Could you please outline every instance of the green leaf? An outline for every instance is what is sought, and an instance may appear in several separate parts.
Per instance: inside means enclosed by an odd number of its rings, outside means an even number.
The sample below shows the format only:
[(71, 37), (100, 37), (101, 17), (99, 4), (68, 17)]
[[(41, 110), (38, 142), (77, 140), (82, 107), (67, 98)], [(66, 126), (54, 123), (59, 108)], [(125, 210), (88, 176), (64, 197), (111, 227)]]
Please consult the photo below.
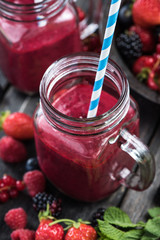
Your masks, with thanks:
[(160, 237), (160, 216), (156, 217), (152, 219), (149, 219), (146, 224), (145, 228), (144, 228), (146, 232), (147, 230), (147, 232), (152, 234), (156, 237)]
[(154, 235), (146, 231), (145, 231), (143, 236), (142, 236), (141, 240), (157, 240), (160, 238), (158, 237), (157, 237)]
[(117, 225), (124, 228), (134, 228), (138, 225), (137, 224), (133, 224), (130, 219), (128, 215), (120, 209), (115, 207), (111, 207), (107, 208), (104, 214), (104, 220), (105, 220), (112, 224)]
[(124, 231), (118, 229), (110, 224), (107, 220), (105, 221), (98, 220), (98, 225), (99, 229), (104, 236), (113, 240), (120, 240), (118, 239), (123, 238), (124, 232)]
[(124, 234), (122, 239), (118, 239), (121, 240), (140, 240), (142, 236), (144, 231), (139, 229), (135, 230), (132, 230), (128, 231), (125, 233)]
[(155, 207), (150, 209), (149, 208), (148, 212), (150, 216), (150, 217), (154, 218), (155, 217), (160, 216), (160, 207)]

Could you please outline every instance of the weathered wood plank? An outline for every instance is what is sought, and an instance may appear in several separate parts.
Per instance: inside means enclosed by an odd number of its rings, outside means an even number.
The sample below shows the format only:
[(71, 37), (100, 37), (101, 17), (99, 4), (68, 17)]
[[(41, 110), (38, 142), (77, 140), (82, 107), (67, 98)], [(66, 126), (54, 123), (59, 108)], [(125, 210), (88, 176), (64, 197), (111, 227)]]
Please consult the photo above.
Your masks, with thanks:
[(136, 192), (131, 190), (130, 189), (126, 195), (122, 205), (121, 208), (126, 211), (130, 216), (133, 221), (136, 222), (140, 220), (144, 220), (146, 216), (147, 209), (154, 206), (160, 206), (160, 160), (159, 162), (160, 156), (160, 147), (159, 149), (160, 140), (159, 142), (160, 136), (160, 124), (159, 126), (154, 137), (151, 142), (150, 148), (153, 153), (155, 157), (156, 163), (156, 175), (154, 181), (150, 187), (146, 190), (143, 192)]

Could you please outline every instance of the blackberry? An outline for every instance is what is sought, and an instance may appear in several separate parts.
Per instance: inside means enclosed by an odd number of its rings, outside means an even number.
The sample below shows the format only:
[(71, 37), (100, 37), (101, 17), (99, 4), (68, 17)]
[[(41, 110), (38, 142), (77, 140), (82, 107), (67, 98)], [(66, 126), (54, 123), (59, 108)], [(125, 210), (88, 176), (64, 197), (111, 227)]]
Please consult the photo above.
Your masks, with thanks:
[(91, 218), (91, 224), (94, 228), (95, 227), (98, 225), (97, 219), (104, 220), (104, 213), (106, 209), (104, 208), (100, 208), (98, 209), (97, 210), (97, 211), (93, 213), (92, 217)]
[(60, 198), (57, 198), (51, 194), (45, 193), (47, 192), (41, 192), (43, 193), (39, 193), (34, 197), (33, 198), (33, 206), (36, 210), (38, 212), (44, 210), (46, 210), (47, 206), (48, 203), (50, 207), (50, 209), (52, 216), (57, 217), (59, 216), (62, 210), (61, 204), (62, 202)]
[(125, 58), (129, 60), (134, 60), (142, 55), (142, 43), (138, 34), (131, 32), (126, 33), (122, 33), (117, 37), (116, 41), (117, 47), (119, 51), (124, 57)]

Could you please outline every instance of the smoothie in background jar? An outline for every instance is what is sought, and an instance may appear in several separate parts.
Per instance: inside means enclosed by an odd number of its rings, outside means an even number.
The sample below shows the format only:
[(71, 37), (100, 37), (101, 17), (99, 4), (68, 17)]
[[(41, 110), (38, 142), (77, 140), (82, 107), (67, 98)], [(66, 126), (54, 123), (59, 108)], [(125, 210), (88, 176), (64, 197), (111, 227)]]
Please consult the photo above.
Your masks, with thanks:
[[(84, 201), (96, 201), (104, 198), (115, 191), (119, 187), (122, 182), (131, 185), (129, 181), (136, 161), (125, 151), (126, 142), (121, 135), (121, 131), (123, 128), (127, 129), (129, 136), (138, 135), (139, 131), (139, 120), (137, 106), (133, 99), (130, 99), (127, 79), (115, 63), (110, 61), (107, 70), (98, 110), (98, 116), (91, 119), (86, 119), (98, 62), (98, 55), (82, 54), (82, 56), (76, 55), (66, 57), (51, 65), (43, 77), (40, 88), (41, 99), (40, 104), (35, 113), (35, 138), (38, 161), (42, 170), (50, 181), (62, 192), (73, 198)], [(142, 190), (149, 186), (153, 178), (154, 171), (149, 169), (150, 173), (147, 177), (149, 181), (145, 180), (143, 186), (141, 180), (136, 183), (132, 182), (132, 188)], [(144, 171), (143, 173), (143, 181), (144, 179)], [(124, 148), (121, 148), (121, 143)]]
[(60, 0), (44, 1), (34, 1), (28, 0), (24, 2), (15, 0), (7, 2), (1, 0), (0, 3), (0, 67), (7, 78), (15, 87), (22, 91), (27, 93), (38, 92), (40, 81), (45, 71), (52, 62), (64, 55), (78, 51), (81, 49), (80, 43), (79, 30), (75, 8), (69, 1)]

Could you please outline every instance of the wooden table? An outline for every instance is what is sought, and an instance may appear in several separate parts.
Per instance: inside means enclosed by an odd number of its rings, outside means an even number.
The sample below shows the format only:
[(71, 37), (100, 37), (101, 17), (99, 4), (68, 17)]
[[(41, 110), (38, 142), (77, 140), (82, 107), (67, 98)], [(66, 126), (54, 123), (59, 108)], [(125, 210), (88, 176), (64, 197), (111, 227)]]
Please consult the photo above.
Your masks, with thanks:
[[(156, 175), (153, 184), (146, 191), (138, 192), (121, 187), (113, 194), (108, 198), (96, 203), (84, 203), (73, 200), (60, 193), (53, 187), (49, 183), (47, 187), (49, 191), (54, 194), (58, 194), (62, 199), (63, 210), (61, 216), (63, 218), (65, 217), (75, 219), (81, 218), (85, 220), (89, 220), (96, 209), (100, 207), (119, 206), (122, 210), (126, 211), (134, 222), (141, 220), (145, 220), (147, 209), (153, 206), (160, 206), (160, 150), (159, 146), (160, 144), (160, 105), (150, 102), (131, 90), (131, 95), (135, 98), (139, 105), (140, 113), (140, 136), (143, 142), (149, 146), (155, 158), (156, 164)], [(18, 111), (27, 113), (32, 116), (39, 101), (39, 96), (37, 95), (30, 97), (18, 92), (14, 87), (8, 84), (6, 79), (0, 74), (0, 84), (3, 89), (0, 100), (0, 111), (9, 110), (12, 112)], [(6, 225), (4, 221), (4, 214), (10, 209), (18, 207), (23, 207), (26, 211), (28, 215), (28, 223), (27, 228), (32, 229), (36, 229), (38, 225), (38, 218), (36, 213), (32, 206), (32, 200), (25, 190), (24, 192), (20, 193), (18, 197), (3, 204), (0, 204), (0, 240), (9, 240), (11, 231)], [(9, 174), (18, 179), (22, 179), (25, 169), (25, 162), (16, 164), (7, 164), (0, 160), (0, 177), (2, 177), (4, 173)], [(30, 141), (26, 141), (25, 144), (28, 150), (28, 158), (36, 156), (34, 140)], [(1, 137), (5, 134), (1, 130), (0, 137)]]
[[(147, 209), (151, 207), (160, 205), (160, 160), (159, 162), (160, 154), (160, 150), (159, 146), (160, 142), (160, 106), (145, 99), (133, 92), (132, 95), (137, 100), (140, 110), (140, 138), (149, 146), (155, 157), (156, 163), (156, 175), (153, 183), (150, 188), (142, 192), (138, 192), (122, 187), (108, 198), (102, 201), (95, 203), (84, 203), (73, 200), (61, 194), (59, 195), (62, 199), (63, 203), (63, 211), (61, 217), (65, 217), (75, 219), (80, 218), (89, 220), (94, 211), (99, 207), (119, 206), (122, 209), (126, 211), (134, 222), (145, 219)], [(0, 75), (0, 83), (3, 89), (3, 95), (1, 96), (0, 111), (9, 110), (12, 112), (19, 111), (32, 115), (39, 101), (39, 97), (38, 95), (30, 97), (18, 92), (13, 86), (9, 85), (5, 79)], [(28, 215), (28, 223), (27, 227), (31, 229), (36, 229), (38, 225), (38, 221), (37, 214), (32, 207), (32, 200), (29, 196), (25, 190), (17, 198), (0, 205), (0, 240), (10, 240), (10, 230), (4, 222), (4, 214), (10, 209), (22, 206), (26, 211)], [(0, 160), (0, 178), (5, 173), (9, 174), (17, 179), (21, 179), (25, 171), (25, 163), (11, 164), (7, 164)], [(34, 144), (34, 140), (25, 142), (28, 150), (28, 158), (36, 156)], [(49, 185), (48, 187), (50, 192), (54, 194), (58, 191)], [(1, 137), (5, 134), (1, 130), (0, 137)]]

